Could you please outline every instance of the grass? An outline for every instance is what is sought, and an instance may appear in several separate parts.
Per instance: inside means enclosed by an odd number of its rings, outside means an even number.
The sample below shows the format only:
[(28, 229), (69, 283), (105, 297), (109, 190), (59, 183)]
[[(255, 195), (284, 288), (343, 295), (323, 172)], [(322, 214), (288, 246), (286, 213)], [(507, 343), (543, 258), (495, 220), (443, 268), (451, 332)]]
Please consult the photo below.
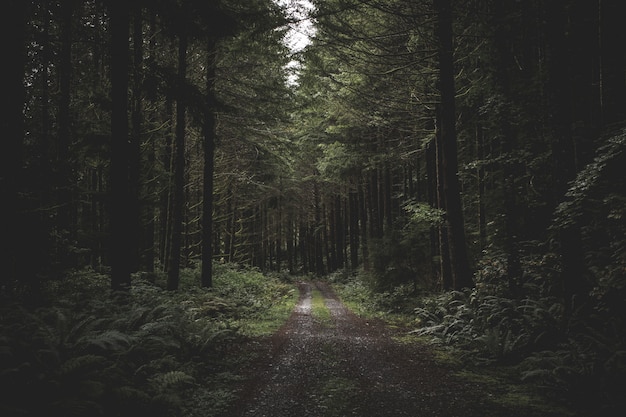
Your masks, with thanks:
[(269, 305), (267, 309), (261, 314), (246, 317), (236, 321), (240, 333), (245, 336), (254, 338), (259, 337), (265, 337), (274, 334), (285, 322), (291, 314), (298, 299), (298, 293), (293, 287), (285, 295), (280, 302)]
[(312, 294), (312, 309), (311, 313), (314, 320), (323, 326), (327, 326), (331, 324), (331, 314), (328, 308), (326, 307), (322, 293), (317, 289), (313, 289)]

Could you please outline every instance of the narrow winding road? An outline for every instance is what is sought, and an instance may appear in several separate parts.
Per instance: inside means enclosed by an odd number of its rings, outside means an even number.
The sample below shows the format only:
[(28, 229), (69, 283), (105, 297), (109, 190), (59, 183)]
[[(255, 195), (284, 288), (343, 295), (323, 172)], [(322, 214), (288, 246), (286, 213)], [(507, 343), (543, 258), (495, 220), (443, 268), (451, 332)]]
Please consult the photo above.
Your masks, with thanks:
[[(274, 338), (271, 359), (259, 368), (246, 396), (233, 415), (241, 417), (314, 417), (337, 416), (382, 417), (386, 416), (437, 417), (476, 417), (526, 416), (526, 413), (514, 413), (489, 401), (490, 394), (481, 387), (455, 377), (452, 372), (434, 361), (427, 347), (395, 341), (391, 329), (382, 323), (365, 320), (356, 316), (341, 303), (328, 284), (320, 282), (312, 283), (303, 282), (299, 285), (300, 299), (291, 317)], [(312, 292), (319, 290), (330, 313), (330, 319), (321, 320), (312, 313)]]

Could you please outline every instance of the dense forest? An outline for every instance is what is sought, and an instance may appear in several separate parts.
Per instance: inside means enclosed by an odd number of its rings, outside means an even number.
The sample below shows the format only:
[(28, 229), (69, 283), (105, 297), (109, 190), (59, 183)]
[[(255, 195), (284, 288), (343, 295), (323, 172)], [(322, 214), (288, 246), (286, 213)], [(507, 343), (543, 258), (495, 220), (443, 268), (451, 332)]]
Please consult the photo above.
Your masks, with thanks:
[[(1, 129), (4, 140), (0, 163), (1, 227), (0, 380), (15, 388), (0, 408), (16, 415), (39, 415), (25, 394), (42, 393), (42, 403), (73, 415), (92, 415), (98, 404), (114, 398), (124, 407), (99, 409), (102, 415), (135, 415), (129, 397), (148, 404), (147, 392), (164, 394), (162, 387), (184, 386), (191, 372), (182, 369), (181, 350), (196, 358), (233, 338), (236, 331), (213, 323), (216, 316), (234, 307), (215, 297), (202, 305), (206, 327), (186, 323), (179, 345), (167, 345), (166, 337), (190, 314), (182, 305), (206, 294), (264, 294), (241, 308), (264, 309), (258, 303), (290, 297), (287, 283), (296, 276), (334, 277), (338, 281), (359, 280), (385, 309), (411, 311), (417, 332), (470, 351), (475, 363), (517, 365), (521, 378), (571, 401), (583, 401), (610, 416), (622, 409), (626, 374), (626, 35), (619, 0), (313, 0), (309, 2), (260, 0), (11, 0), (5, 3), (0, 26), (5, 45)], [(113, 393), (96, 386), (92, 371), (119, 361), (122, 350), (129, 364), (144, 352), (156, 352), (144, 378), (152, 387)], [(176, 400), (150, 405), (153, 415), (168, 415)], [(295, 29), (309, 33), (306, 46), (289, 45)], [(149, 320), (170, 326), (157, 336), (145, 329)], [(110, 370), (106, 383), (132, 386), (125, 378)], [(54, 402), (65, 390), (74, 402)], [(190, 334), (208, 332), (205, 339), (192, 341)], [(116, 317), (98, 323), (105, 310)], [(124, 316), (127, 327), (114, 327)]]

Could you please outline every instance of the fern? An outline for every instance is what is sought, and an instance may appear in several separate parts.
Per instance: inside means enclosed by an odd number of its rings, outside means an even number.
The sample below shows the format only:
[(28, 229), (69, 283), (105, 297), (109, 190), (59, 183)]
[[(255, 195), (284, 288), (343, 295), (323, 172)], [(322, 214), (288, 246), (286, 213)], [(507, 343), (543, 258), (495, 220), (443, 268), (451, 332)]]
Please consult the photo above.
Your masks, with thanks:
[(192, 376), (182, 371), (174, 370), (176, 371), (171, 371), (154, 376), (150, 381), (153, 386), (157, 392), (164, 392), (170, 389), (175, 388), (181, 388), (185, 386), (193, 384), (195, 380)]
[(102, 356), (90, 354), (73, 357), (64, 362), (59, 369), (59, 374), (62, 376), (66, 376), (80, 374), (85, 374), (101, 368), (106, 362), (106, 358)]
[(136, 339), (132, 336), (116, 330), (108, 330), (103, 332), (92, 333), (83, 337), (77, 344), (84, 345), (86, 350), (99, 352), (107, 354), (116, 353), (120, 353), (128, 349)]

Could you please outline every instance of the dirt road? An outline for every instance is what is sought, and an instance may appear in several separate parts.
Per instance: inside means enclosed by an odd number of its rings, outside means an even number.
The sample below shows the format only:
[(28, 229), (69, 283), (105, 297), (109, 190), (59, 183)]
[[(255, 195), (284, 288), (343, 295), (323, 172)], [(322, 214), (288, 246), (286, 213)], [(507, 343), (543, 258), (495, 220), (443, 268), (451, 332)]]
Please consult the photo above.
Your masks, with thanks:
[[(482, 387), (457, 378), (447, 369), (434, 361), (428, 347), (394, 341), (392, 331), (382, 323), (364, 320), (351, 313), (338, 299), (327, 283), (300, 283), (300, 299), (290, 319), (273, 339), (273, 349), (269, 362), (260, 366), (244, 400), (233, 414), (242, 417), (297, 417), (358, 416), (467, 417), (476, 416), (485, 417), (527, 415), (512, 412), (489, 402), (490, 393), (484, 391)], [(329, 319), (321, 320), (312, 315), (312, 293), (319, 290), (331, 315)]]

